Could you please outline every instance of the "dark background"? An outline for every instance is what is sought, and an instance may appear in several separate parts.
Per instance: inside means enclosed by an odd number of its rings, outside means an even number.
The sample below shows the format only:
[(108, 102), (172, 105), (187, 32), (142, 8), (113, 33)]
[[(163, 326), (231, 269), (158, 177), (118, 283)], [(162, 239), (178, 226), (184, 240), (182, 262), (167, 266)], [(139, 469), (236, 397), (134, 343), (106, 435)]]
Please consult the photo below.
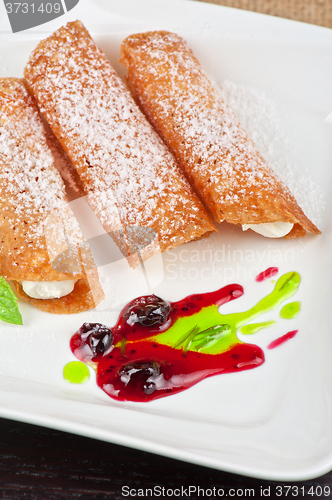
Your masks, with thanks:
[[(0, 418), (0, 499), (31, 500), (90, 500), (148, 498), (154, 500), (160, 498), (196, 499), (205, 498), (221, 498), (217, 496), (205, 496), (193, 494), (189, 497), (176, 491), (174, 495), (166, 496), (166, 490), (192, 486), (209, 489), (224, 489), (224, 498), (264, 498), (260, 491), (265, 490), (265, 498), (332, 498), (332, 472), (320, 478), (298, 483), (279, 483), (253, 479), (195, 465), (120, 446), (57, 431)], [(165, 488), (165, 496), (141, 496), (139, 489), (153, 488), (156, 486)], [(125, 496), (121, 493), (123, 485), (135, 489), (136, 495)], [(324, 495), (324, 486), (330, 486), (331, 492), (329, 496)], [(245, 491), (247, 488), (254, 489), (254, 496)], [(299, 490), (292, 488), (287, 492), (286, 486), (298, 486)]]

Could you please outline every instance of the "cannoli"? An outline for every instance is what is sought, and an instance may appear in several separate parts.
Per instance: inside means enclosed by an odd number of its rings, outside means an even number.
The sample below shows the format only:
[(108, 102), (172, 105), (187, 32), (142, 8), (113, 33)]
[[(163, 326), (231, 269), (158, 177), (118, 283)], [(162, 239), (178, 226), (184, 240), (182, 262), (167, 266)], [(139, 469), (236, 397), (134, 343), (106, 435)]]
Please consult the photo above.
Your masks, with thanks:
[(129, 36), (122, 44), (120, 60), (128, 69), (126, 78), (130, 89), (136, 101), (175, 156), (190, 182), (207, 208), (214, 221), (241, 225), (244, 230), (249, 228), (265, 236), (275, 237), (304, 235), (308, 231), (315, 233), (320, 233), (316, 226), (307, 218), (288, 189), (277, 177), (264, 160), (234, 114), (225, 104), (205, 73), (186, 42), (178, 35), (164, 31), (156, 31)]
[(49, 125), (78, 172), (91, 206), (99, 218), (106, 232), (114, 237), (132, 265), (138, 264), (134, 257), (138, 253), (143, 260), (157, 252), (173, 248), (183, 243), (206, 236), (216, 230), (206, 210), (181, 171), (172, 155), (141, 112), (123, 83), (114, 70), (106, 57), (94, 42), (81, 22), (77, 21), (68, 24), (40, 43), (31, 55), (24, 74), (28, 87), (34, 95)]
[(55, 159), (47, 139), (42, 119), (35, 101), (26, 88), (23, 80), (12, 78), (0, 79), (0, 274), (5, 278), (14, 282), (18, 295), (39, 309), (52, 313), (65, 314), (81, 312), (95, 307), (103, 299), (103, 293), (99, 284), (97, 272), (87, 245), (84, 241), (76, 220), (67, 203), (63, 180), (55, 165)]

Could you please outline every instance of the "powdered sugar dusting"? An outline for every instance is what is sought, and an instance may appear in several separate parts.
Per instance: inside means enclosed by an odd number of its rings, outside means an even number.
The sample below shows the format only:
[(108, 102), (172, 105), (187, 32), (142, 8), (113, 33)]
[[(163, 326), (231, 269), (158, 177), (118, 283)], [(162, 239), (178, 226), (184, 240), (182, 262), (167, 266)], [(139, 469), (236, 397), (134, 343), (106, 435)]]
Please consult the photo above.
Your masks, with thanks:
[[(51, 150), (48, 145), (42, 121), (35, 102), (24, 86), (23, 82), (17, 79), (1, 79), (0, 84), (0, 195), (1, 217), (1, 253), (3, 261), (3, 274), (7, 276), (5, 261), (9, 264), (19, 266), (20, 259), (24, 260), (26, 265), (30, 264), (31, 270), (36, 263), (36, 266), (48, 261), (45, 237), (45, 225), (51, 231), (50, 221), (51, 214), (57, 213), (62, 214), (60, 224), (62, 233), (66, 225), (67, 233), (75, 244), (81, 240), (79, 228), (70, 210), (66, 208), (67, 203), (63, 181), (55, 166), (54, 158)], [(29, 256), (34, 255), (29, 264)], [(60, 228), (53, 227), (54, 231)]]
[[(7, 109), (1, 108), (1, 136), (0, 151), (2, 167), (1, 172), (1, 188), (5, 187), (7, 192), (14, 197), (16, 205), (16, 213), (27, 218), (27, 238), (42, 235), (44, 230), (41, 224), (30, 226), (34, 216), (34, 211), (51, 211), (61, 206), (64, 201), (64, 190), (62, 182), (54, 167), (52, 155), (46, 144), (41, 123), (36, 115), (35, 109), (27, 105), (28, 95), (22, 86), (22, 96), (15, 96), (16, 101), (15, 106), (24, 110), (19, 119), (11, 114), (14, 109), (9, 105)], [(20, 194), (18, 201), (16, 197), (18, 191)]]
[(264, 223), (280, 221), (300, 224), (307, 230), (319, 232), (305, 216), (288, 189), (279, 179), (263, 158), (233, 112), (224, 102), (210, 81), (185, 41), (176, 34), (160, 31), (129, 36), (123, 43), (121, 60), (128, 68), (128, 80), (143, 109), (177, 158), (198, 193), (218, 222), (224, 220), (236, 224)]
[(38, 46), (32, 55), (25, 71), (26, 78), (35, 95), (48, 122), (78, 171), (84, 187), (94, 208), (107, 232), (131, 225), (141, 226), (148, 225), (156, 228), (162, 247), (171, 247), (199, 236), (213, 228), (206, 215), (168, 150), (143, 116), (125, 87), (103, 54), (90, 37), (80, 22), (70, 23)]
[(226, 103), (234, 112), (241, 122), (262, 155), (267, 162), (294, 194), (298, 202), (308, 216), (317, 224), (320, 220), (324, 205), (322, 189), (311, 179), (309, 172), (305, 172), (292, 162), (293, 153), (290, 142), (285, 135), (280, 112), (275, 102), (267, 98), (265, 94), (252, 88), (237, 85), (226, 79), (219, 87), (221, 95)]

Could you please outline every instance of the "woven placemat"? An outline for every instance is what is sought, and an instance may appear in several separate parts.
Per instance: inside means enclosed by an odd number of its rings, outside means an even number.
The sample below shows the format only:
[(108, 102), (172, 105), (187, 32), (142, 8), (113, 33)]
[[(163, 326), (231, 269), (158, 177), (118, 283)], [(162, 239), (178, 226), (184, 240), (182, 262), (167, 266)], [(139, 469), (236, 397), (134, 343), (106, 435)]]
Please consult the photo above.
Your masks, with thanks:
[(271, 15), (281, 17), (332, 28), (332, 0), (199, 0), (206, 2), (242, 9), (248, 10)]

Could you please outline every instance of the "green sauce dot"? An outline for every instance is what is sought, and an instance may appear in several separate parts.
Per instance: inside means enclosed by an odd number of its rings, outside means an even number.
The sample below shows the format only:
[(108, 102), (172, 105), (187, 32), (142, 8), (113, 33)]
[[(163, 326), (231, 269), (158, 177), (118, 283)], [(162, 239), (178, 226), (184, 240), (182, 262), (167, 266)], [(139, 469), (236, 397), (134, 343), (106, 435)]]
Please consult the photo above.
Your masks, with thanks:
[(81, 384), (85, 383), (89, 380), (90, 376), (89, 368), (83, 363), (79, 361), (73, 361), (66, 364), (63, 370), (63, 375), (66, 381), (75, 384)]
[(301, 308), (301, 304), (299, 301), (295, 301), (287, 304), (283, 306), (280, 312), (280, 316), (285, 319), (292, 319), (296, 317), (300, 312)]

